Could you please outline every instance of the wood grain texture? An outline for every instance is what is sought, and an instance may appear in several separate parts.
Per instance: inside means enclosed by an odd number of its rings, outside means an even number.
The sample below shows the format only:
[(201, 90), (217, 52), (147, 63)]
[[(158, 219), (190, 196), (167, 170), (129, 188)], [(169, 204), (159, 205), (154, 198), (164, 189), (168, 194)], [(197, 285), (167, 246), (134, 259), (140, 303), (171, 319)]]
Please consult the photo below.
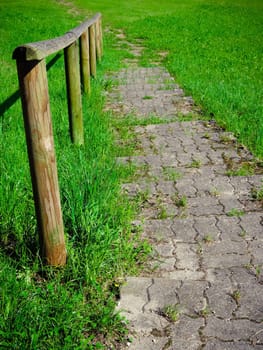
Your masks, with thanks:
[(87, 31), (89, 27), (98, 21), (102, 14), (98, 13), (91, 19), (85, 21), (78, 26), (68, 32), (62, 36), (48, 40), (31, 43), (29, 43), (19, 46), (14, 50), (13, 55), (13, 59), (22, 58), (26, 60), (41, 60), (54, 53), (65, 48), (70, 45), (75, 41), (79, 39), (83, 32)]
[(65, 246), (63, 222), (60, 201), (55, 152), (54, 147), (53, 135), (47, 82), (46, 67), (44, 60), (39, 62), (35, 61), (26, 62), (17, 60), (17, 65), (23, 111), (28, 153), (37, 218), (43, 257), (48, 264), (57, 266), (66, 264), (66, 250)]
[(95, 24), (94, 24), (89, 27), (89, 39), (90, 57), (90, 72), (93, 77), (96, 77), (96, 45), (95, 28)]
[(102, 61), (101, 60), (101, 46), (100, 39), (101, 35), (100, 34), (100, 27), (99, 20), (95, 22), (95, 37), (96, 53), (96, 57), (98, 62)]
[(73, 143), (77, 145), (84, 145), (84, 140), (83, 119), (82, 112), (81, 89), (80, 74), (79, 55), (79, 51), (78, 42), (76, 41), (68, 47), (64, 49), (65, 65), (66, 80), (67, 88), (67, 95), (68, 107), (70, 130), (71, 137)]
[(90, 94), (91, 90), (90, 77), (90, 62), (89, 41), (89, 32), (88, 30), (82, 34), (80, 38), (80, 63), (81, 75), (81, 79), (83, 90), (86, 93)]
[(103, 35), (102, 20), (102, 16), (100, 16), (98, 20), (99, 24), (100, 41), (100, 46), (101, 54), (101, 58), (103, 55)]

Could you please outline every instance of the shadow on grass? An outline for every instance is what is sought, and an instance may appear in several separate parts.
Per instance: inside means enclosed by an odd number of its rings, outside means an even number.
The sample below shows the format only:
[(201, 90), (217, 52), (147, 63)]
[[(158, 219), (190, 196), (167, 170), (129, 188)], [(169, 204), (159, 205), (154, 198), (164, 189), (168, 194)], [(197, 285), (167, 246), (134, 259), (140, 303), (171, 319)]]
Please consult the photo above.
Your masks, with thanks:
[[(0, 104), (0, 117), (3, 117), (4, 113), (14, 104), (16, 103), (16, 102), (20, 97), (20, 92), (21, 91), (17, 90), (5, 100), (1, 103)], [(62, 55), (61, 53), (58, 53), (48, 62), (46, 67), (48, 71), (58, 60), (59, 60)]]

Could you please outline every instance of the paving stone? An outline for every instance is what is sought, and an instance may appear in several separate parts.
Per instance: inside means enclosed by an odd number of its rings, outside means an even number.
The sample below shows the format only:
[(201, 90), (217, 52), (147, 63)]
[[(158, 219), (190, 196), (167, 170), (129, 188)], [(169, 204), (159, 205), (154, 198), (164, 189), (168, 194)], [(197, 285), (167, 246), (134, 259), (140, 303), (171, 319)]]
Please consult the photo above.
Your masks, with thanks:
[(229, 178), (230, 182), (234, 188), (237, 194), (242, 195), (250, 193), (251, 189), (251, 186), (247, 179), (247, 177), (239, 176), (233, 176)]
[(158, 315), (158, 314), (151, 312), (145, 312), (145, 313), (137, 311), (133, 313), (131, 312), (123, 314), (129, 322), (130, 327), (133, 331), (138, 332), (145, 334), (145, 336), (147, 336), (151, 333), (153, 329), (163, 329), (169, 325), (169, 322), (163, 317)]
[(232, 275), (231, 280), (232, 278), (233, 289), (238, 290), (240, 295), (238, 302), (238, 307), (235, 313), (235, 317), (242, 318), (247, 318), (259, 322), (263, 321), (263, 287), (260, 281), (256, 275), (256, 271), (246, 268), (235, 268), (231, 269)]
[(169, 338), (165, 336), (163, 337), (157, 337), (150, 335), (146, 334), (148, 335), (144, 335), (134, 338), (131, 344), (128, 345), (128, 349), (131, 350), (157, 350), (164, 349), (169, 340)]
[(246, 255), (230, 254), (222, 254), (222, 256), (218, 255), (214, 257), (210, 256), (206, 256), (203, 260), (202, 268), (204, 269), (209, 268), (228, 268), (238, 266), (242, 266), (246, 265), (250, 263), (250, 257)]
[(212, 185), (218, 192), (220, 197), (223, 196), (227, 198), (229, 196), (233, 196), (234, 194), (234, 188), (230, 182), (228, 177), (224, 176), (218, 176), (212, 180)]
[(214, 242), (211, 244), (202, 244), (202, 264), (203, 268), (228, 268), (238, 266), (243, 266), (250, 263), (250, 257), (247, 253), (247, 247), (246, 242), (220, 241), (222, 242)]
[(257, 345), (259, 346), (252, 345), (249, 343), (241, 341), (242, 342), (224, 342), (217, 340), (208, 340), (206, 344), (203, 348), (205, 350), (258, 350), (263, 349), (263, 345)]
[(248, 249), (252, 256), (252, 261), (253, 265), (257, 266), (263, 265), (263, 253), (262, 255), (263, 249), (263, 239), (261, 240), (256, 239), (250, 242), (249, 243)]
[(219, 270), (209, 270), (205, 279), (210, 280), (209, 289), (208, 287), (205, 293), (207, 299), (207, 303), (208, 313), (216, 316), (220, 318), (229, 319), (232, 317), (237, 308), (237, 304), (233, 297), (233, 294), (236, 289), (233, 286), (230, 277), (231, 276), (230, 272), (226, 273), (226, 271), (218, 269)]
[(179, 241), (176, 245), (175, 249), (175, 253), (177, 261), (176, 264), (176, 268), (180, 269), (185, 268), (183, 269), (188, 269), (194, 271), (198, 270), (200, 266), (199, 265), (199, 256), (197, 253), (198, 248), (198, 244), (196, 243), (192, 244), (188, 243), (179, 243)]
[(233, 274), (233, 272), (229, 269), (220, 268), (222, 267), (220, 266), (217, 268), (210, 268), (206, 269), (206, 280), (210, 282), (210, 285), (215, 284), (222, 284), (222, 286), (225, 282), (227, 285), (231, 283)]
[(200, 339), (199, 332), (200, 328), (204, 326), (204, 319), (200, 318), (191, 318), (187, 316), (183, 315), (179, 317), (179, 321), (173, 324), (170, 329), (171, 333), (172, 345), (169, 349), (195, 349), (199, 349), (202, 343)]
[(262, 322), (263, 318), (263, 295), (262, 290), (263, 292), (262, 284), (256, 283), (250, 284), (246, 286), (242, 285), (239, 290), (240, 291), (239, 308), (236, 310), (235, 315), (238, 318), (247, 318), (258, 322)]
[[(178, 154), (176, 158), (177, 162), (175, 165), (180, 166), (191, 166), (191, 165), (193, 161), (191, 153), (186, 153), (185, 151)], [(167, 161), (168, 156), (169, 158), (169, 153), (167, 156), (166, 154), (166, 164), (169, 165), (169, 160)]]
[(188, 198), (188, 209), (191, 214), (197, 216), (219, 215), (222, 215), (224, 212), (223, 206), (222, 206), (217, 198), (209, 197), (204, 197)]
[(247, 176), (247, 180), (248, 182), (251, 186), (251, 187), (256, 189), (259, 190), (262, 188), (263, 180), (263, 174), (262, 176), (263, 170), (261, 174), (262, 175), (259, 175)]
[(171, 196), (172, 196), (172, 194), (176, 193), (176, 191), (174, 185), (174, 181), (159, 181), (157, 185), (157, 190), (158, 192), (162, 192), (163, 194), (167, 194)]
[(201, 310), (203, 310), (206, 306), (206, 300), (204, 295), (205, 291), (208, 287), (208, 282), (204, 281), (195, 281), (187, 280), (185, 281), (184, 281), (181, 287), (178, 291), (179, 301), (182, 308), (184, 314), (195, 316), (199, 314)]
[(153, 183), (146, 182), (143, 182), (139, 183), (131, 183), (123, 184), (122, 186), (122, 190), (130, 196), (133, 197), (140, 193), (155, 194), (156, 194), (157, 190), (155, 184)]
[[(212, 184), (212, 179), (208, 177), (210, 176), (208, 174), (204, 174), (206, 175), (201, 177), (201, 176), (197, 179), (195, 179), (194, 185), (197, 191), (199, 196), (202, 195), (202, 192), (209, 193), (210, 193), (211, 189), (213, 185)], [(213, 173), (212, 176), (214, 175)]]
[(237, 242), (226, 240), (227, 241), (222, 240), (224, 241), (214, 242), (211, 244), (207, 244), (203, 245), (203, 253), (204, 257), (209, 254), (210, 256), (233, 254), (239, 255), (243, 255), (247, 254), (247, 245), (245, 241), (235, 241)]
[(194, 281), (200, 281), (205, 279), (205, 273), (204, 271), (200, 271), (184, 269), (178, 270), (180, 269), (178, 269), (171, 271), (162, 273), (162, 277), (166, 277), (167, 278), (176, 280), (181, 281), (187, 281), (185, 280)]
[(171, 237), (172, 239), (175, 235), (173, 231), (172, 232), (170, 228), (173, 223), (174, 222), (170, 219), (165, 219), (161, 220), (147, 220), (144, 225), (143, 227), (144, 231), (144, 237), (150, 237), (151, 239), (155, 239), (157, 243), (160, 242), (169, 242)]
[(224, 207), (224, 212), (228, 215), (230, 215), (231, 211), (234, 210), (240, 211), (243, 212), (244, 210), (244, 205), (236, 198), (228, 196), (220, 196), (219, 199), (220, 204)]
[(203, 330), (203, 334), (208, 337), (213, 337), (221, 340), (222, 341), (241, 341), (252, 342), (256, 344), (260, 342), (261, 344), (263, 339), (262, 324), (260, 323), (256, 323), (246, 319), (232, 320), (224, 320), (217, 318), (213, 316), (207, 317), (207, 323)]
[(172, 280), (160, 278), (154, 278), (153, 283), (148, 289), (149, 302), (144, 307), (144, 311), (152, 311), (159, 313), (167, 306), (171, 305), (173, 306), (179, 303), (178, 295), (177, 292), (181, 285), (181, 282), (179, 281)]
[(217, 241), (221, 235), (221, 231), (218, 229), (217, 224), (217, 219), (213, 216), (209, 216), (205, 217), (196, 217), (194, 221), (194, 227), (198, 235), (196, 238), (199, 241), (203, 241), (207, 238), (211, 239), (213, 241)]
[(253, 239), (255, 238), (259, 239), (263, 239), (263, 215), (262, 211), (258, 213), (247, 213), (240, 218), (241, 221), (240, 224), (243, 229), (246, 233), (246, 235)]
[(142, 312), (145, 304), (149, 302), (148, 295), (148, 289), (153, 283), (153, 278), (144, 278), (128, 277), (126, 282), (121, 288), (121, 299), (117, 309), (124, 310), (128, 314), (134, 314)]
[(157, 252), (159, 256), (164, 257), (171, 257), (173, 254), (174, 250), (174, 246), (172, 242), (171, 241), (167, 243), (160, 243), (156, 245), (155, 244), (155, 249)]
[(177, 180), (175, 186), (179, 194), (183, 196), (191, 197), (195, 197), (197, 193), (197, 191), (196, 187), (193, 186), (193, 179), (189, 178), (188, 179), (184, 178), (185, 179)]
[(170, 258), (172, 257), (165, 258), (159, 257), (161, 258), (155, 259), (152, 263), (152, 265), (155, 271), (155, 274), (159, 276), (166, 272), (174, 271), (176, 263), (176, 258)]
[(210, 149), (208, 155), (208, 157), (211, 163), (214, 164), (219, 164), (224, 166), (224, 160), (222, 156), (222, 152), (223, 151), (219, 150)]
[(195, 242), (195, 238), (197, 235), (197, 233), (193, 226), (194, 224), (194, 219), (189, 217), (190, 218), (183, 219), (179, 219), (177, 218), (172, 222), (171, 229), (174, 233), (175, 237), (175, 242), (187, 242), (191, 243)]
[(169, 153), (163, 152), (161, 157), (160, 164), (164, 167), (170, 166), (177, 167), (180, 165), (180, 162), (177, 155), (176, 154), (172, 154), (172, 155)]
[(123, 158), (126, 163), (131, 163), (138, 166), (145, 165), (147, 164), (147, 160), (145, 156), (133, 156), (129, 157), (126, 157), (126, 160), (124, 156)]
[(221, 238), (225, 241), (229, 240), (236, 241), (242, 241), (244, 240), (243, 235), (244, 235), (244, 231), (240, 225), (240, 218), (238, 217), (221, 216), (217, 217), (217, 226), (221, 233)]

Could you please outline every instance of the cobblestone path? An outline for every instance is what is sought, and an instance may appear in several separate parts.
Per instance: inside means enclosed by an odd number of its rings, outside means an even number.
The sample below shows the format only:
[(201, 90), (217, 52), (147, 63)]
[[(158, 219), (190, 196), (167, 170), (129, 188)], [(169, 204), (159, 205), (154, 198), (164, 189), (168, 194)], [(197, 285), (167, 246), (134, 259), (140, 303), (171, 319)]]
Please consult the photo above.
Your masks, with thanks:
[[(133, 341), (126, 346), (131, 350), (198, 350), (263, 349), (263, 214), (262, 203), (254, 198), (262, 185), (262, 170), (255, 165), (253, 175), (233, 176), (241, 173), (241, 169), (247, 169), (254, 161), (247, 150), (239, 145), (231, 134), (220, 130), (213, 121), (186, 120), (183, 116), (196, 112), (192, 99), (187, 97), (164, 68), (141, 68), (134, 66), (116, 73), (118, 84), (108, 96), (108, 107), (114, 110), (120, 118), (149, 118), (149, 125), (135, 127), (136, 138), (143, 150), (140, 155), (119, 158), (119, 162), (130, 162), (137, 165), (142, 174), (136, 182), (124, 184), (124, 190), (132, 197), (139, 194), (145, 200), (140, 215), (134, 224), (142, 226), (143, 234), (154, 246), (154, 256), (139, 277), (129, 277), (121, 289), (121, 298), (118, 307), (130, 322), (130, 333)], [(160, 124), (150, 124), (151, 116), (159, 116)]]

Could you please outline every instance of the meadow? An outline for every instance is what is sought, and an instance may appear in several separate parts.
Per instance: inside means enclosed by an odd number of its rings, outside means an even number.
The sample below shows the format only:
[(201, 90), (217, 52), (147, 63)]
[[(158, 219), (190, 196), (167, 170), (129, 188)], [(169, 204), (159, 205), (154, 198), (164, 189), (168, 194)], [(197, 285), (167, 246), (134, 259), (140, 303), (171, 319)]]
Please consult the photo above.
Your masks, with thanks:
[(243, 144), (247, 146), (256, 156), (263, 158), (263, 69), (262, 41), (263, 33), (263, 3), (259, 0), (232, 0), (228, 1), (220, 0), (211, 1), (207, 0), (173, 1), (166, 0), (161, 2), (154, 0), (120, 2), (122, 3), (99, 1), (93, 4), (86, 0), (74, 0), (80, 6), (102, 11), (106, 22), (115, 27), (123, 28), (129, 40), (142, 39), (145, 50), (141, 65), (149, 65), (149, 58), (156, 57), (158, 52), (166, 52), (167, 55), (163, 63), (175, 77), (188, 94), (192, 95), (203, 111), (203, 116), (210, 119), (214, 119), (223, 127), (233, 132)]
[[(125, 154), (125, 150), (118, 149), (114, 141), (112, 115), (103, 112), (104, 96), (103, 91), (109, 87), (104, 78), (105, 73), (120, 68), (122, 58), (130, 55), (125, 50), (113, 50), (116, 39), (113, 32), (122, 27), (129, 40), (142, 39), (145, 49), (140, 65), (150, 65), (150, 59), (158, 56), (158, 52), (167, 52), (163, 63), (202, 109), (202, 118), (215, 119), (222, 127), (232, 131), (259, 159), (263, 157), (262, 80), (262, 56), (263, 4), (258, 0), (207, 1), (201, 0), (127, 1), (103, 1), (73, 0), (79, 11), (69, 12), (70, 7), (58, 1), (48, 0), (8, 1), (0, 0), (1, 25), (0, 62), (0, 76), (1, 80), (0, 99), (1, 174), (0, 183), (0, 317), (0, 348), (7, 349), (94, 349), (104, 348), (104, 344), (122, 340), (126, 332), (125, 323), (114, 311), (119, 284), (125, 274), (137, 272), (150, 250), (148, 244), (139, 240), (139, 235), (131, 225), (138, 203), (130, 203), (120, 193), (121, 180), (126, 176), (131, 176), (131, 170), (116, 164), (114, 159), (117, 154)], [(98, 78), (92, 82), (92, 96), (83, 96), (83, 105), (85, 125), (85, 147), (73, 147), (69, 138), (63, 58), (62, 53), (54, 63), (51, 56), (48, 60), (49, 86), (63, 215), (67, 242), (68, 260), (65, 269), (56, 269), (43, 266), (39, 254), (39, 247), (24, 132), (21, 105), (19, 98), (15, 62), (11, 59), (14, 48), (20, 44), (51, 38), (60, 35), (76, 25), (87, 16), (101, 11), (105, 29), (104, 42), (105, 47), (104, 58), (98, 68)]]

